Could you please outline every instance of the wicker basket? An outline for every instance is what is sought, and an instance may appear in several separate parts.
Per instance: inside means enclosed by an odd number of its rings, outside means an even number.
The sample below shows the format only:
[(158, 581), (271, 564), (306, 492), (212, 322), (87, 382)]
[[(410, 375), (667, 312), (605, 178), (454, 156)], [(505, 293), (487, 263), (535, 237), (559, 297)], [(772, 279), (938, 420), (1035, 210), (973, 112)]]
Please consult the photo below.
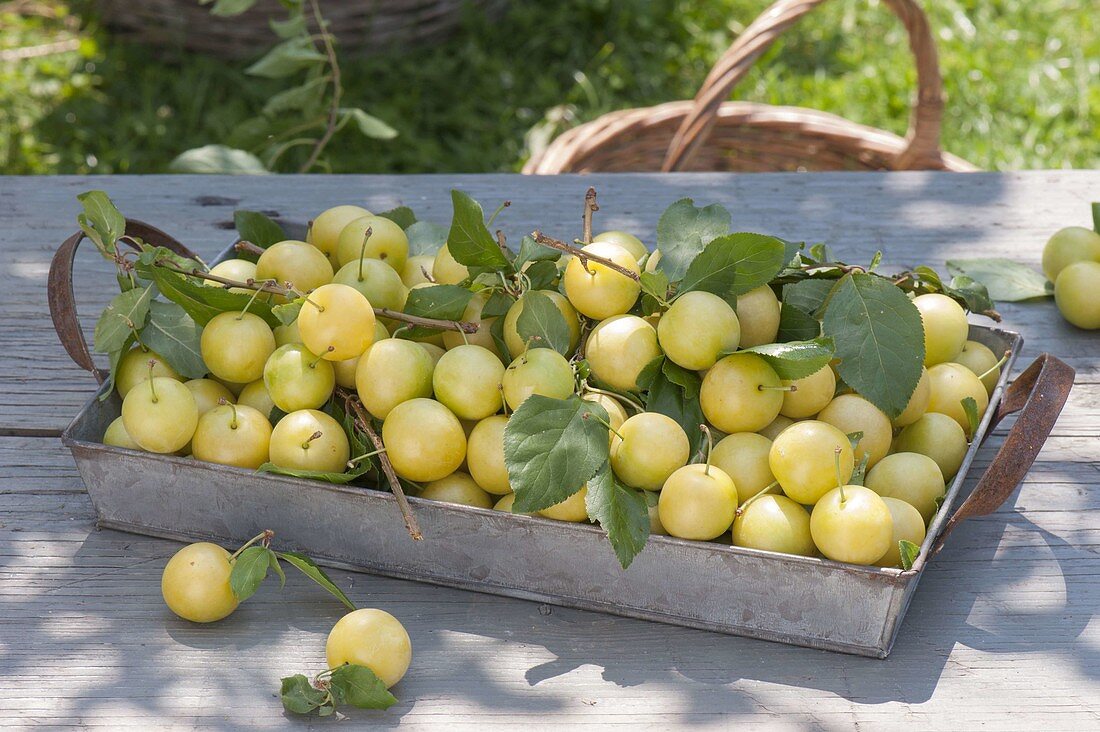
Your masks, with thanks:
[[(278, 0), (261, 0), (250, 10), (238, 16), (226, 18), (211, 15), (209, 5), (200, 5), (198, 0), (98, 0), (104, 20), (112, 28), (147, 45), (188, 49), (226, 58), (245, 58), (255, 56), (278, 41), (269, 24), (269, 20), (284, 18), (286, 11)], [(504, 7), (504, 0), (326, 0), (320, 6), (344, 50), (356, 52), (384, 50), (398, 44), (424, 43), (447, 35), (459, 25), (466, 8), (495, 13)]]
[(723, 102), (756, 61), (784, 31), (825, 0), (778, 0), (753, 22), (716, 63), (693, 100), (612, 112), (565, 132), (523, 167), (524, 174), (553, 174), (570, 172), (697, 171), (895, 170), (931, 169), (959, 171), (977, 170), (972, 164), (940, 150), (940, 126), (943, 108), (942, 88), (935, 46), (926, 17), (915, 0), (884, 0), (885, 5), (901, 19), (908, 33), (909, 46), (916, 59), (918, 90), (906, 138), (817, 110), (743, 102)]

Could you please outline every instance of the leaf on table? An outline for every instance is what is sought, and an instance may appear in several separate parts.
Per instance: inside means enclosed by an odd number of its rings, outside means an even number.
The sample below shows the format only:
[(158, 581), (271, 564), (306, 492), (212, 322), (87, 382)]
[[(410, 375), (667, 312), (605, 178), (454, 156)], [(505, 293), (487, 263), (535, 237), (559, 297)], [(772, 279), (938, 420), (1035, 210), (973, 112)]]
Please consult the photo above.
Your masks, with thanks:
[(783, 242), (775, 237), (752, 233), (735, 233), (718, 237), (707, 244), (701, 253), (692, 260), (679, 286), (679, 293), (691, 291), (707, 291), (728, 300), (735, 300), (736, 295), (745, 293), (769, 282), (778, 274), (785, 264), (785, 250)]
[(502, 271), (511, 271), (513, 266), (485, 224), (484, 213), (480, 204), (467, 194), (456, 189), (451, 191), (453, 207), (453, 216), (447, 239), (448, 250), (453, 258), (458, 262), (469, 267), (484, 267)]
[(377, 215), (392, 221), (402, 228), (402, 230), (406, 230), (417, 222), (416, 215), (410, 207), (406, 206), (398, 206), (394, 208), (383, 212)]
[(168, 167), (170, 172), (184, 174), (264, 175), (270, 173), (259, 158), (246, 151), (216, 144), (189, 149), (180, 154), (170, 162)]
[(271, 550), (263, 546), (252, 546), (243, 550), (232, 562), (232, 568), (230, 578), (230, 586), (233, 593), (239, 601), (243, 602), (253, 595), (266, 577), (271, 561), (270, 556)]
[(117, 250), (117, 239), (125, 233), (126, 220), (105, 192), (97, 190), (80, 193), (77, 198), (84, 208), (77, 218), (78, 224), (104, 256), (112, 256)]
[(1004, 258), (978, 258), (976, 259), (953, 259), (946, 262), (947, 269), (952, 275), (968, 277), (981, 283), (985, 286), (990, 297), (995, 301), (1012, 302), (1047, 297), (1053, 295), (1053, 287), (1041, 273), (1023, 264)]
[(822, 332), (833, 339), (836, 357), (840, 359), (837, 370), (841, 378), (861, 395), (893, 419), (905, 409), (919, 379), (924, 359), (924, 338), (921, 317), (916, 307), (903, 291), (886, 279), (873, 275), (857, 273), (845, 275), (838, 283), (825, 309)]
[[(460, 321), (464, 311), (473, 294), (469, 289), (455, 285), (435, 285), (430, 287), (423, 287), (410, 290), (404, 307), (405, 314), (442, 320)], [(423, 337), (439, 333), (437, 329), (416, 325), (403, 333), (408, 337)]]
[(806, 377), (826, 367), (835, 355), (833, 340), (828, 337), (821, 337), (810, 340), (765, 344), (743, 350), (756, 354), (765, 360), (774, 369), (781, 379), (792, 381)]
[(386, 688), (384, 683), (370, 668), (360, 665), (346, 664), (334, 669), (330, 677), (331, 688), (333, 695), (339, 702), (346, 703), (358, 708), (373, 709), (386, 709), (398, 701)]
[(348, 609), (353, 610), (357, 609), (350, 599), (311, 558), (304, 554), (297, 552), (278, 552), (276, 556), (292, 565), (342, 602)]
[(729, 212), (717, 203), (698, 209), (689, 197), (674, 202), (662, 213), (657, 226), (657, 249), (663, 254), (656, 268), (666, 274), (670, 282), (676, 282), (684, 277), (691, 263), (712, 240), (729, 233), (731, 218)]
[(561, 312), (549, 297), (535, 290), (531, 290), (522, 297), (523, 305), (516, 323), (516, 330), (522, 341), (529, 344), (529, 348), (549, 348), (555, 350), (564, 356), (568, 356), (570, 349), (570, 334), (568, 326)]
[(510, 481), (515, 493), (514, 511), (533, 512), (553, 506), (579, 491), (607, 460), (609, 455), (608, 429), (599, 420), (584, 416), (590, 414), (606, 422), (608, 418), (606, 411), (596, 403), (585, 401), (574, 395), (562, 400), (533, 394), (525, 400), (509, 419), (504, 434), (505, 461)]
[(920, 553), (920, 547), (912, 542), (903, 539), (899, 541), (899, 551), (902, 569), (906, 571), (911, 570), (916, 560)]
[(241, 209), (234, 212), (234, 224), (240, 239), (265, 249), (276, 243), (287, 240), (288, 236), (280, 224), (261, 212)]
[(435, 255), (446, 242), (448, 232), (446, 228), (431, 222), (420, 220), (408, 226), (405, 232), (408, 239), (410, 256), (423, 255)]
[(295, 714), (308, 714), (322, 706), (329, 697), (328, 693), (313, 686), (307, 677), (301, 674), (297, 674), (292, 676), (281, 678), (280, 697), (285, 709)]
[(587, 484), (586, 507), (589, 516), (603, 527), (621, 565), (625, 569), (629, 567), (635, 557), (646, 545), (650, 529), (649, 513), (644, 492), (625, 486), (616, 478), (609, 464), (605, 464)]
[(149, 348), (161, 355), (170, 366), (182, 375), (190, 379), (204, 377), (208, 370), (202, 358), (200, 344), (201, 329), (179, 304), (154, 300), (150, 304), (150, 308), (145, 325), (140, 334), (142, 342)]
[(961, 404), (968, 423), (968, 437), (972, 438), (976, 435), (980, 420), (980, 417), (976, 400), (972, 397), (968, 396), (961, 400)]
[(821, 322), (799, 308), (784, 302), (781, 306), (780, 321), (776, 341), (782, 343), (815, 339), (821, 335)]
[(123, 346), (136, 330), (140, 330), (144, 325), (155, 290), (154, 286), (150, 284), (144, 288), (135, 288), (115, 296), (105, 309), (96, 324), (94, 332), (94, 349), (100, 353), (110, 353), (121, 350)]

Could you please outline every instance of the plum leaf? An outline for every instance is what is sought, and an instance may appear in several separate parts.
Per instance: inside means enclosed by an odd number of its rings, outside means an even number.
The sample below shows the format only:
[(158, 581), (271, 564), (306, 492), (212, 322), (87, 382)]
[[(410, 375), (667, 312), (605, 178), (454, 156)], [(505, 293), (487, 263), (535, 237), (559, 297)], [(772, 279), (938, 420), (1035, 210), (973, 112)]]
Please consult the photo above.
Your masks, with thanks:
[(657, 226), (657, 247), (662, 255), (656, 269), (665, 273), (670, 281), (674, 282), (683, 278), (691, 263), (711, 241), (730, 232), (731, 216), (725, 208), (716, 203), (699, 209), (689, 197), (674, 202), (662, 213)]
[(549, 348), (555, 350), (564, 356), (568, 356), (570, 348), (570, 333), (567, 323), (555, 304), (548, 296), (532, 289), (523, 296), (523, 306), (516, 323), (516, 330), (522, 340), (533, 348)]
[(644, 492), (623, 485), (615, 476), (609, 465), (605, 464), (588, 483), (588, 491), (586, 497), (586, 508), (589, 516), (603, 527), (621, 565), (625, 569), (629, 567), (635, 557), (647, 543), (650, 527), (648, 509)]

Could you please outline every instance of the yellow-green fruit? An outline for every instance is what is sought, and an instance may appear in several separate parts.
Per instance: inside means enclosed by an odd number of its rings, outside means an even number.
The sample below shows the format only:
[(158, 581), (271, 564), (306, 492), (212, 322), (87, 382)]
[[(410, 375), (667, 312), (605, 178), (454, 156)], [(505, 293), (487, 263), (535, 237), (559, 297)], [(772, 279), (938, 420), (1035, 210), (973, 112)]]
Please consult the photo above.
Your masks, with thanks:
[(725, 300), (709, 292), (694, 291), (681, 294), (660, 318), (657, 328), (660, 347), (671, 360), (682, 367), (692, 370), (708, 369), (715, 364), (721, 354), (734, 352), (739, 345), (741, 332), (738, 316)]
[(813, 505), (825, 494), (838, 486), (837, 459), (839, 454), (839, 480), (847, 483), (853, 472), (855, 463), (852, 449), (846, 434), (832, 425), (820, 421), (808, 420), (794, 424), (776, 437), (769, 452), (769, 463), (773, 474), (787, 496), (804, 505)]
[[(660, 520), (658, 503), (655, 500), (652, 504), (648, 504), (647, 508), (650, 524), (650, 534), (667, 536), (668, 534)], [(659, 497), (658, 494), (647, 494), (647, 496), (651, 496), (655, 499)]]
[(417, 398), (397, 404), (383, 420), (382, 437), (395, 472), (401, 477), (414, 482), (426, 482), (443, 478), (459, 469), (466, 456), (467, 441), (462, 425), (456, 416), (439, 402), (424, 398)]
[(380, 260), (367, 258), (362, 260), (354, 260), (342, 266), (335, 274), (333, 282), (350, 286), (360, 292), (373, 307), (386, 308), (397, 311), (403, 310), (408, 293), (408, 289), (404, 284), (397, 272)]
[(269, 417), (275, 406), (274, 402), (271, 397), (262, 378), (246, 385), (237, 398), (237, 404), (254, 408), (266, 417)]
[(937, 509), (937, 501), (945, 494), (945, 483), (943, 473), (933, 459), (925, 455), (911, 452), (898, 452), (888, 456), (868, 472), (864, 481), (866, 486), (881, 496), (898, 499), (907, 502), (917, 510), (925, 523), (931, 520)]
[(645, 245), (639, 238), (634, 235), (624, 231), (612, 230), (595, 235), (592, 240), (594, 242), (605, 242), (615, 244), (630, 252), (636, 260), (640, 261), (650, 253)]
[(762, 429), (756, 432), (772, 441), (788, 427), (796, 422), (792, 419), (779, 414), (771, 423)]
[(473, 295), (464, 309), (461, 320), (480, 324), (477, 332), (470, 334), (464, 334), (454, 331), (443, 331), (442, 336), (443, 344), (448, 349), (453, 349), (466, 344), (479, 346), (491, 352), (502, 362), (506, 360), (502, 356), (491, 331), (497, 317), (482, 318), (482, 311), (491, 295), (490, 290), (481, 290)]
[[(571, 353), (578, 343), (580, 338), (580, 320), (576, 310), (564, 296), (554, 290), (539, 290), (534, 292), (549, 298), (561, 314), (569, 331), (569, 344), (568, 349)], [(503, 329), (505, 343), (512, 355), (517, 356), (525, 350), (526, 344), (518, 332), (517, 325), (519, 317), (523, 312), (525, 301), (529, 294), (517, 300), (509, 309), (506, 315)]]
[(638, 391), (637, 379), (646, 365), (661, 355), (657, 333), (653, 326), (640, 317), (632, 315), (616, 315), (602, 321), (591, 331), (585, 346), (585, 356), (594, 376), (614, 389), (625, 391)]
[(738, 504), (738, 491), (732, 479), (718, 467), (699, 464), (682, 466), (669, 476), (661, 491), (658, 503), (658, 511), (660, 522), (669, 535), (683, 539), (706, 540), (715, 539), (729, 529), (733, 522)]
[[(257, 262), (256, 277), (257, 281), (274, 280), (280, 287), (289, 282), (292, 287), (300, 292), (306, 293), (331, 281), (334, 273), (333, 266), (321, 251), (304, 242), (292, 240), (277, 243), (266, 249)], [(287, 300), (280, 295), (273, 299), (281, 302)]]
[(202, 330), (200, 341), (201, 355), (208, 369), (217, 378), (238, 383), (248, 383), (261, 377), (267, 360), (276, 348), (275, 338), (271, 329), (259, 316), (244, 312), (223, 312), (211, 319)]
[(340, 361), (328, 362), (332, 365), (334, 373), (336, 385), (348, 389), (355, 389), (355, 377), (359, 361), (361, 356)]
[(862, 432), (855, 451), (855, 459), (858, 463), (867, 457), (867, 466), (872, 467), (890, 452), (892, 437), (892, 427), (890, 419), (879, 409), (864, 398), (854, 394), (843, 394), (833, 399), (817, 416), (817, 420), (833, 425), (846, 435), (858, 432)]
[(810, 375), (796, 380), (784, 380), (782, 385), (795, 387), (793, 391), (784, 392), (780, 414), (793, 419), (802, 419), (812, 417), (822, 410), (832, 401), (836, 386), (835, 374), (831, 368), (825, 367)]
[(734, 546), (805, 556), (814, 556), (816, 549), (810, 532), (810, 514), (805, 508), (786, 496), (766, 494), (744, 504), (738, 510), (732, 529), (732, 542)]
[(930, 398), (928, 408), (929, 412), (945, 414), (953, 419), (969, 433), (969, 421), (961, 401), (967, 398), (975, 399), (979, 421), (988, 407), (988, 395), (984, 385), (973, 371), (959, 363), (941, 363), (928, 369), (930, 385)]
[(444, 245), (437, 253), (433, 261), (432, 274), (436, 284), (458, 284), (469, 277), (468, 267), (457, 262), (450, 254), (448, 247)]
[(134, 441), (126, 431), (122, 416), (116, 418), (110, 423), (103, 436), (103, 444), (131, 449), (140, 450), (140, 446)]
[(1088, 330), (1100, 329), (1100, 297), (1097, 292), (1100, 287), (1100, 262), (1085, 261), (1072, 264), (1062, 270), (1055, 282), (1055, 298), (1058, 309), (1066, 320), (1077, 327)]
[[(563, 278), (565, 292), (570, 302), (577, 311), (593, 319), (601, 320), (628, 312), (637, 300), (641, 289), (639, 281), (599, 263), (589, 260), (586, 267), (579, 258), (574, 256), (568, 261)], [(605, 242), (596, 242), (583, 247), (584, 251), (608, 260), (633, 273), (640, 274), (637, 261), (630, 252), (618, 245)]]
[(928, 377), (927, 368), (922, 366), (921, 376), (905, 408), (893, 421), (894, 427), (903, 427), (913, 423), (926, 413), (930, 397), (930, 382)]
[(323, 412), (311, 409), (304, 409), (287, 414), (275, 425), (270, 440), (270, 461), (277, 466), (290, 469), (340, 473), (345, 471), (350, 455), (350, 448), (346, 434), (341, 426), (334, 418)]
[(122, 404), (122, 417), (126, 431), (135, 442), (147, 451), (165, 454), (175, 452), (186, 446), (193, 436), (198, 420), (198, 409), (190, 390), (177, 380), (164, 377), (157, 377), (145, 381), (129, 391)]
[[(399, 273), (403, 271), (408, 257), (408, 238), (399, 225), (385, 217), (371, 215), (358, 218), (350, 222), (342, 229), (337, 241), (336, 252), (336, 260), (340, 266), (361, 258), (370, 258), (380, 260)], [(369, 229), (370, 236), (365, 235)]]
[(728, 474), (737, 486), (738, 494), (742, 501), (746, 501), (773, 483), (775, 479), (770, 466), (769, 457), (772, 441), (758, 433), (744, 432), (728, 435), (715, 444), (710, 454), (710, 462)]
[(417, 345), (421, 347), (431, 360), (433, 367), (435, 366), (446, 352), (445, 349), (435, 344), (421, 341), (414, 341)]
[(357, 392), (363, 405), (371, 415), (378, 419), (385, 419), (392, 409), (399, 404), (413, 399), (429, 397), (432, 391), (432, 377), (434, 365), (423, 344), (400, 339), (386, 339), (375, 343), (360, 357), (355, 379)]
[(436, 399), (462, 420), (481, 420), (499, 411), (503, 407), (502, 384), (505, 368), (498, 358), (487, 349), (474, 345), (461, 345), (446, 352), (435, 365), (432, 381)]
[(299, 331), (297, 318), (292, 323), (276, 326), (273, 330), (276, 346), (282, 346), (284, 345), (303, 342)]
[(778, 335), (781, 305), (773, 290), (767, 285), (763, 285), (737, 297), (736, 310), (741, 330), (740, 341), (740, 348), (750, 348), (755, 346), (773, 343)]
[(303, 409), (315, 409), (321, 407), (329, 400), (335, 387), (335, 374), (331, 363), (320, 358), (301, 344), (289, 344), (276, 349), (265, 364), (263, 379), (269, 395), (276, 406), (287, 413)]
[(824, 495), (815, 505), (811, 513), (810, 528), (815, 545), (828, 558), (836, 561), (867, 565), (874, 563), (888, 551), (893, 534), (892, 517), (889, 509), (881, 497), (874, 492), (861, 486), (847, 485), (842, 488), (835, 488)]
[(215, 544), (203, 542), (189, 545), (180, 550), (169, 560), (163, 572), (161, 586), (163, 599), (171, 611), (178, 616), (191, 622), (206, 623), (222, 619), (232, 613), (238, 605), (238, 601), (230, 586), (229, 579), (232, 569), (229, 552)]
[(681, 425), (671, 418), (657, 412), (643, 412), (626, 419), (611, 437), (610, 464), (616, 475), (628, 485), (649, 490), (660, 490), (671, 475), (686, 464), (690, 456), (690, 443)]
[(435, 257), (434, 255), (415, 255), (409, 257), (401, 273), (401, 280), (406, 287), (410, 288), (418, 284), (427, 283), (432, 283), (432, 273)]
[[(115, 385), (120, 397), (125, 397), (134, 386), (153, 377), (161, 377), (184, 381), (183, 377), (164, 361), (163, 357), (153, 351), (138, 346), (130, 350), (121, 357), (116, 372)], [(149, 364), (150, 360), (154, 362), (151, 370)]]
[(555, 520), (569, 522), (587, 522), (589, 519), (586, 507), (587, 486), (583, 486), (580, 490), (561, 502), (540, 511), (536, 515)]
[(234, 403), (236, 400), (231, 391), (219, 382), (208, 379), (194, 379), (183, 383), (191, 392), (195, 400), (198, 413), (200, 417), (220, 404), (220, 400), (224, 399), (226, 403)]
[(420, 494), (421, 498), (488, 509), (493, 507), (493, 500), (489, 493), (482, 489), (468, 474), (461, 472), (455, 472), (440, 479), (426, 483)]
[(335, 265), (337, 261), (336, 250), (339, 237), (344, 228), (355, 220), (372, 214), (367, 209), (353, 205), (340, 205), (328, 209), (317, 216), (310, 224), (307, 234), (306, 241), (318, 249)]
[(999, 358), (993, 351), (983, 344), (975, 341), (967, 341), (961, 353), (956, 357), (955, 362), (964, 366), (977, 375), (986, 389), (987, 395), (991, 395), (1000, 377), (1001, 370), (998, 364)]
[(1053, 234), (1044, 247), (1042, 258), (1042, 269), (1048, 280), (1055, 282), (1062, 271), (1070, 265), (1083, 261), (1100, 262), (1100, 234), (1087, 228), (1074, 226), (1061, 229)]
[(903, 540), (908, 541), (919, 547), (923, 543), (926, 533), (925, 523), (920, 513), (911, 505), (905, 501), (890, 497), (881, 498), (886, 504), (891, 514), (893, 531), (890, 543), (890, 548), (874, 564), (881, 567), (901, 567), (901, 560), (899, 542)]
[[(210, 274), (239, 282), (245, 282), (256, 279), (256, 264), (247, 260), (239, 259), (230, 259), (221, 262), (210, 268)], [(233, 293), (254, 294), (252, 289), (238, 287), (232, 287), (227, 290)], [(222, 287), (221, 283), (211, 280), (204, 280), (205, 286)]]
[(720, 360), (709, 370), (703, 379), (700, 394), (701, 408), (708, 421), (720, 430), (727, 433), (758, 431), (768, 426), (779, 414), (783, 401), (783, 393), (778, 375), (764, 359), (752, 353), (736, 353)]
[(894, 452), (914, 452), (926, 455), (934, 460), (940, 468), (944, 478), (949, 481), (956, 474), (962, 463), (968, 449), (968, 443), (964, 429), (949, 416), (929, 411), (913, 423), (902, 430), (895, 439)]
[(199, 460), (255, 470), (268, 460), (272, 428), (266, 416), (253, 408), (243, 405), (225, 404), (212, 409), (200, 417), (192, 441), (192, 454)]
[(364, 608), (353, 611), (341, 618), (329, 633), (326, 644), (326, 656), (329, 669), (347, 664), (366, 666), (389, 688), (399, 682), (408, 670), (412, 657), (411, 641), (404, 627), (394, 616), (380, 609)]
[(376, 319), (371, 303), (358, 291), (349, 286), (341, 284), (327, 284), (314, 291), (301, 310), (297, 319), (300, 334), (306, 347), (326, 360), (337, 361), (361, 355), (374, 341)]
[(940, 294), (925, 294), (914, 298), (913, 303), (920, 311), (925, 339), (925, 354), (924, 365), (930, 366), (940, 363), (951, 361), (961, 352), (967, 340), (969, 329), (966, 313), (960, 305), (948, 296)]
[(493, 507), (494, 510), (511, 513), (515, 499), (514, 493), (508, 493), (497, 500)]
[(504, 495), (512, 492), (505, 462), (503, 440), (508, 418), (502, 415), (496, 415), (485, 418), (477, 423), (468, 436), (467, 455), (467, 463), (470, 474), (477, 485), (487, 492), (496, 495)]
[(529, 349), (526, 354), (519, 356), (506, 368), (502, 381), (503, 393), (507, 404), (513, 410), (517, 409), (532, 393), (556, 399), (564, 399), (574, 392), (574, 374), (569, 362), (560, 354), (548, 348)]

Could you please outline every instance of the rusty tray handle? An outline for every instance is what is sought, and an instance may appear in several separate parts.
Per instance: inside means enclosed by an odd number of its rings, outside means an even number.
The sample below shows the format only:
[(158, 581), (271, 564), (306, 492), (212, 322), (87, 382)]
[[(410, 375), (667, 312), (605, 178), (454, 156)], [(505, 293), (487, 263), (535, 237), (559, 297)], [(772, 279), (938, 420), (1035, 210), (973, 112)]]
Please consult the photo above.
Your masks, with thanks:
[[(73, 267), (77, 248), (85, 236), (83, 232), (78, 232), (63, 242), (52, 259), (48, 276), (48, 303), (53, 324), (60, 341), (71, 358), (80, 367), (92, 373), (101, 385), (107, 375), (95, 365), (93, 357), (78, 320), (73, 287)], [(126, 219), (125, 236), (138, 238), (154, 246), (163, 246), (182, 256), (194, 259), (197, 255), (173, 237), (157, 228), (138, 220)], [(132, 248), (137, 248), (133, 242), (126, 241)]]
[(1007, 388), (987, 431), (987, 436), (1006, 415), (1020, 412), (1019, 418), (1009, 431), (1004, 442), (972, 492), (949, 519), (930, 552), (933, 556), (941, 549), (946, 538), (958, 524), (970, 517), (990, 514), (1002, 505), (1014, 491), (1030, 469), (1055, 424), (1072, 388), (1075, 374), (1074, 368), (1048, 353), (1043, 353)]

